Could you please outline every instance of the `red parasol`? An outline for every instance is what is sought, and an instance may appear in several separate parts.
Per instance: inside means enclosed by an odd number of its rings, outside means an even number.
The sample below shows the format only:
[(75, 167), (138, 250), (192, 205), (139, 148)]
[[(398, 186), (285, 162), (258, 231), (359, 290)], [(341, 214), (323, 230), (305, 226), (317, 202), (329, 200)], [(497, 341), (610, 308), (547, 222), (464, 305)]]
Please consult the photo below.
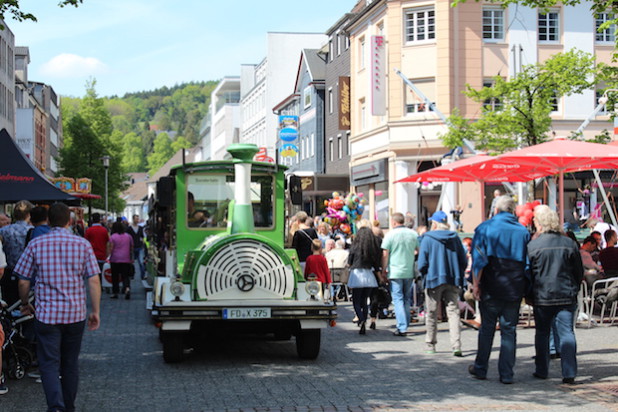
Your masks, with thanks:
[(527, 167), (535, 166), (548, 169), (546, 175), (559, 174), (559, 213), (561, 222), (564, 222), (564, 173), (596, 169), (618, 169), (618, 146), (608, 145), (581, 141), (569, 140), (562, 137), (558, 137), (551, 141), (502, 154), (497, 158), (505, 163)]

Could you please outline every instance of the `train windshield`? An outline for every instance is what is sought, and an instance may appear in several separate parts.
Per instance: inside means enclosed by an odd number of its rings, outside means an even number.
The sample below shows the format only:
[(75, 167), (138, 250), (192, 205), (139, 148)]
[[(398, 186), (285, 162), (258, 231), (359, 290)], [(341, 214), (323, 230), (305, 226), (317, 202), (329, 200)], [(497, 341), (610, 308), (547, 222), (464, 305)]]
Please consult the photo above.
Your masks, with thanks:
[[(192, 174), (187, 177), (187, 226), (194, 229), (223, 228), (227, 226), (229, 204), (234, 197), (234, 176), (222, 174)], [(251, 199), (253, 207), (254, 223), (256, 228), (269, 228), (273, 227), (274, 187), (274, 177), (266, 175), (252, 175), (251, 180)]]

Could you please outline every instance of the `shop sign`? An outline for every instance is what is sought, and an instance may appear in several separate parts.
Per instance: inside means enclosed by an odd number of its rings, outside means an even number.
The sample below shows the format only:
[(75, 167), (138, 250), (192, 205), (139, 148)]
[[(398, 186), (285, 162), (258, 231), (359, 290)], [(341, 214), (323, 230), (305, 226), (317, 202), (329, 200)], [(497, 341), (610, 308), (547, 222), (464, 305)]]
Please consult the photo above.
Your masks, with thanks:
[(254, 161), (262, 162), (275, 163), (273, 158), (268, 156), (266, 147), (260, 147), (257, 154), (254, 157)]
[(384, 36), (373, 35), (375, 36), (371, 36), (371, 105), (372, 115), (377, 116), (384, 116), (386, 113), (386, 60)]
[(299, 149), (296, 145), (289, 143), (286, 144), (283, 144), (280, 149), (280, 153), (282, 157), (295, 157), (299, 154)]
[(350, 76), (340, 76), (339, 79), (339, 100), (339, 130), (350, 130), (351, 123), (350, 110)]
[(287, 142), (291, 142), (295, 141), (298, 137), (298, 116), (285, 115), (281, 115), (279, 118), (279, 137), (282, 141)]
[(359, 185), (379, 182), (388, 180), (387, 171), (387, 159), (381, 159), (381, 160), (370, 162), (352, 167), (350, 176), (352, 185), (356, 186)]

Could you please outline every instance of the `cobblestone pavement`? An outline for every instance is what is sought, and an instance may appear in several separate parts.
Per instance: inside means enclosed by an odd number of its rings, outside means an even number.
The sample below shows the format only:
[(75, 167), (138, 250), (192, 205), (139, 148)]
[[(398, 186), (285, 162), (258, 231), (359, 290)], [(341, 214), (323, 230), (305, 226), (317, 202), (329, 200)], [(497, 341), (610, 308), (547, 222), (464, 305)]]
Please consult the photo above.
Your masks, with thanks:
[[(476, 381), (467, 374), (467, 367), (474, 359), (477, 331), (465, 327), (462, 333), (464, 358), (456, 358), (450, 353), (447, 323), (441, 323), (436, 354), (424, 354), (424, 326), (418, 323), (411, 327), (412, 337), (393, 337), (394, 320), (380, 320), (376, 331), (368, 330), (364, 337), (351, 322), (352, 314), (351, 305), (345, 302), (340, 305), (338, 326), (322, 332), (322, 351), (316, 362), (297, 359), (294, 341), (273, 341), (260, 338), (248, 338), (210, 342), (201, 349), (187, 354), (183, 364), (164, 364), (157, 332), (145, 310), (145, 297), (135, 280), (132, 300), (112, 300), (104, 293), (102, 305), (102, 326), (98, 331), (85, 333), (81, 357), (81, 375), (77, 406), (79, 411), (245, 411), (364, 411), (368, 410), (465, 411), (541, 410), (546, 411), (599, 411), (618, 410), (618, 344), (616, 327), (577, 328), (579, 370), (578, 385), (568, 386), (561, 384), (559, 361), (552, 361), (549, 380), (542, 381), (532, 378), (534, 329), (522, 328), (518, 330), (518, 356), (514, 386), (500, 384), (497, 374), (497, 349), (493, 352), (487, 381)], [(0, 412), (44, 411), (45, 404), (42, 386), (25, 377), (22, 381), (8, 380), (9, 393), (0, 397)]]

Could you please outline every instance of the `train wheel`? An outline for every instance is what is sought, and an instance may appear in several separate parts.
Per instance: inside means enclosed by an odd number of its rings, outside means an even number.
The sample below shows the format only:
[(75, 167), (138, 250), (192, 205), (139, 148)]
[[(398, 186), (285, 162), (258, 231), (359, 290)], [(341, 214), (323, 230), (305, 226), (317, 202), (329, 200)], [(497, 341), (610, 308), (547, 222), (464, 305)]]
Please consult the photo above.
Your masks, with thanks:
[(161, 336), (163, 347), (163, 358), (166, 363), (176, 363), (182, 361), (183, 355), (183, 334), (177, 333), (171, 333), (162, 333)]
[(307, 329), (305, 330), (300, 330), (296, 337), (296, 342), (297, 352), (298, 356), (302, 359), (316, 359), (318, 355), (320, 350), (321, 338), (321, 329)]

